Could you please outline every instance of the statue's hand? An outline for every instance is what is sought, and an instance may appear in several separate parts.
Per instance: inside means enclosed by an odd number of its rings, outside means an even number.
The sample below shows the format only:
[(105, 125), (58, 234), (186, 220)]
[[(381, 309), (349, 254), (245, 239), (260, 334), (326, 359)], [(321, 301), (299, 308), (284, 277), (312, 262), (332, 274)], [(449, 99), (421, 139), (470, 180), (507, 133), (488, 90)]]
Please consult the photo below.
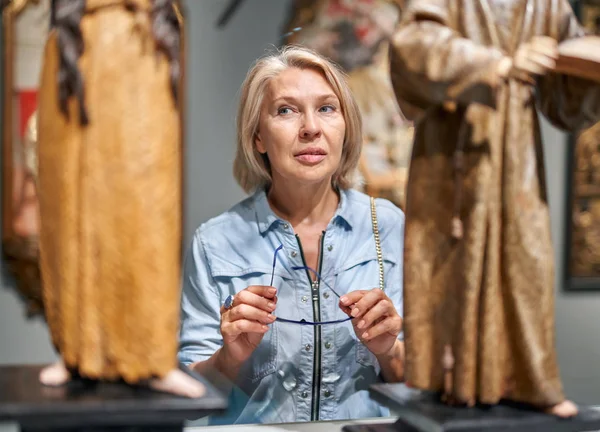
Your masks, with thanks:
[(517, 50), (513, 58), (507, 57), (500, 62), (499, 67), (499, 74), (504, 77), (512, 77), (531, 84), (535, 83), (535, 77), (544, 75), (549, 71), (554, 69), (558, 58), (558, 45), (556, 40), (550, 37), (542, 36), (538, 36), (533, 38), (528, 42), (521, 45)]

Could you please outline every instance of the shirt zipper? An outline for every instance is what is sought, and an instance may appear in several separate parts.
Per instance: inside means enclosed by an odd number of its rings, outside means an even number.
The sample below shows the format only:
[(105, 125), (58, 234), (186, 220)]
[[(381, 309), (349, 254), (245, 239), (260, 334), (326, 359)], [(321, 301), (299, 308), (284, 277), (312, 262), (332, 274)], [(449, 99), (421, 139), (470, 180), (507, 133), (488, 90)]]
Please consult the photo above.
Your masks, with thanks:
[[(320, 406), (321, 368), (321, 327), (317, 325), (314, 328), (314, 344), (313, 367), (312, 389), (311, 402), (311, 421), (315, 421), (319, 420)], [(318, 278), (313, 281), (307, 269), (306, 273), (311, 287), (311, 292), (313, 311), (313, 317), (315, 322), (321, 322), (320, 309), (320, 298), (319, 294), (320, 282)], [(322, 254), (325, 235), (323, 230), (320, 242), (319, 252), (319, 261), (317, 271), (320, 275), (322, 271), (323, 252)], [(308, 266), (307, 265), (299, 236), (296, 234), (297, 241), (299, 246), (301, 256), (304, 266)]]

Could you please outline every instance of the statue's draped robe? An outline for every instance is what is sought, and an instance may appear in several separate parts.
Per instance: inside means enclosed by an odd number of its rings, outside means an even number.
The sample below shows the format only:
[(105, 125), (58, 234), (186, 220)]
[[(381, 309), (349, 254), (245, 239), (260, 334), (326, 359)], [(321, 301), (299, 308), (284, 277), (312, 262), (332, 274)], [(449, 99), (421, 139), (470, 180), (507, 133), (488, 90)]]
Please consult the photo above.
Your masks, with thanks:
[[(404, 113), (418, 121), (407, 189), (405, 241), (404, 318), (406, 350), (406, 381), (415, 388), (438, 390), (443, 389), (443, 345), (451, 345), (455, 361), (453, 376), (453, 397), (463, 402), (497, 403), (501, 397), (548, 407), (564, 400), (554, 346), (554, 269), (542, 145), (535, 105), (557, 127), (573, 129), (593, 121), (599, 110), (597, 84), (552, 73), (538, 80), (535, 88), (515, 80), (500, 80), (495, 71), (503, 55), (514, 56), (517, 46), (537, 35), (551, 36), (559, 41), (584, 34), (566, 0), (412, 0), (394, 37), (390, 51), (393, 86)], [(454, 154), (459, 141), (464, 145), (463, 173), (456, 188)], [(455, 204), (464, 228), (462, 240), (451, 236)]]
[[(84, 80), (86, 103), (90, 124), (84, 127), (79, 124), (79, 106), (75, 96), (70, 100), (68, 120), (59, 110), (58, 79), (59, 57), (56, 34), (52, 33), (46, 45), (40, 97), (39, 126), (39, 178), (41, 229), (40, 248), (45, 310), (53, 341), (67, 367), (88, 378), (113, 379), (122, 378), (129, 382), (163, 376), (177, 366), (177, 331), (179, 323), (179, 289), (181, 244), (181, 118), (171, 91), (168, 62), (164, 55), (156, 56), (149, 14), (137, 17), (121, 4), (100, 9), (85, 15), (81, 22), (85, 50), (78, 63)], [(88, 9), (115, 2), (108, 0), (87, 0)], [(149, 10), (151, 0), (136, 0), (145, 10)]]

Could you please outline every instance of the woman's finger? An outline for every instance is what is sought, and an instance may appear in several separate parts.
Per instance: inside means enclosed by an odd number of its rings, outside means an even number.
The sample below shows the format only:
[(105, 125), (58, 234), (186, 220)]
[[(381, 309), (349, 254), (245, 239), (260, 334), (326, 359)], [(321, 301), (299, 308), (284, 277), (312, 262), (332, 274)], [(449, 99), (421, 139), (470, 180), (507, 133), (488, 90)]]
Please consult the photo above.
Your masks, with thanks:
[(340, 307), (350, 307), (354, 304), (358, 302), (365, 294), (369, 292), (368, 290), (356, 290), (354, 291), (353, 291), (343, 295), (340, 299)]
[(234, 299), (233, 306), (245, 304), (249, 305), (267, 312), (271, 312), (275, 310), (276, 304), (276, 296), (273, 298), (267, 298), (257, 294), (247, 289), (242, 291), (235, 295)]
[(379, 319), (386, 316), (391, 316), (396, 314), (395, 310), (392, 303), (387, 299), (383, 299), (378, 302), (370, 309), (359, 319), (357, 325), (356, 323), (357, 328), (362, 330), (370, 327)]
[(367, 292), (355, 305), (351, 307), (351, 317), (358, 318), (362, 316), (366, 313), (381, 300), (386, 297), (382, 290), (377, 288)]
[(256, 321), (265, 324), (269, 324), (275, 321), (275, 316), (263, 310), (257, 308), (248, 304), (241, 304), (234, 307), (228, 311), (224, 317), (227, 321), (232, 322), (240, 320), (247, 320)]
[(399, 334), (402, 328), (402, 319), (397, 315), (395, 316), (390, 316), (385, 319), (372, 327), (367, 329), (361, 336), (361, 339), (366, 342), (386, 333), (397, 335)]
[(226, 322), (222, 323), (221, 328), (221, 332), (225, 341), (234, 339), (240, 335), (244, 333), (253, 333), (264, 334), (268, 330), (268, 326), (267, 326), (256, 321), (244, 320), (239, 320), (232, 322)]
[(262, 334), (268, 331), (268, 326), (255, 321), (245, 320), (238, 320), (231, 324), (241, 333), (257, 333)]
[(346, 306), (344, 306), (340, 304), (339, 306), (341, 310), (345, 313), (350, 317), (351, 317), (351, 315), (352, 309), (350, 307)]
[(275, 296), (277, 292), (276, 288), (275, 288), (271, 286), (264, 286), (254, 285), (246, 288), (245, 291), (248, 291), (252, 293), (266, 298), (273, 299)]

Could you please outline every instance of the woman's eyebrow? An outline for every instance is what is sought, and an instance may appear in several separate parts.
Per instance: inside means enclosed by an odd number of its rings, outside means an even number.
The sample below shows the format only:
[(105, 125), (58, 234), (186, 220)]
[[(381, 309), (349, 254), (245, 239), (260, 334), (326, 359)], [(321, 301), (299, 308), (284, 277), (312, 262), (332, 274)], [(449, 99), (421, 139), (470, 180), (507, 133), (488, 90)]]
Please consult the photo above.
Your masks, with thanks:
[[(321, 101), (328, 100), (333, 100), (337, 101), (338, 100), (337, 96), (333, 93), (324, 93), (322, 94), (316, 94), (309, 97), (312, 99)], [(300, 100), (294, 96), (290, 95), (283, 95), (275, 98), (272, 102), (273, 104), (281, 102), (285, 102), (296, 103), (300, 102)]]

